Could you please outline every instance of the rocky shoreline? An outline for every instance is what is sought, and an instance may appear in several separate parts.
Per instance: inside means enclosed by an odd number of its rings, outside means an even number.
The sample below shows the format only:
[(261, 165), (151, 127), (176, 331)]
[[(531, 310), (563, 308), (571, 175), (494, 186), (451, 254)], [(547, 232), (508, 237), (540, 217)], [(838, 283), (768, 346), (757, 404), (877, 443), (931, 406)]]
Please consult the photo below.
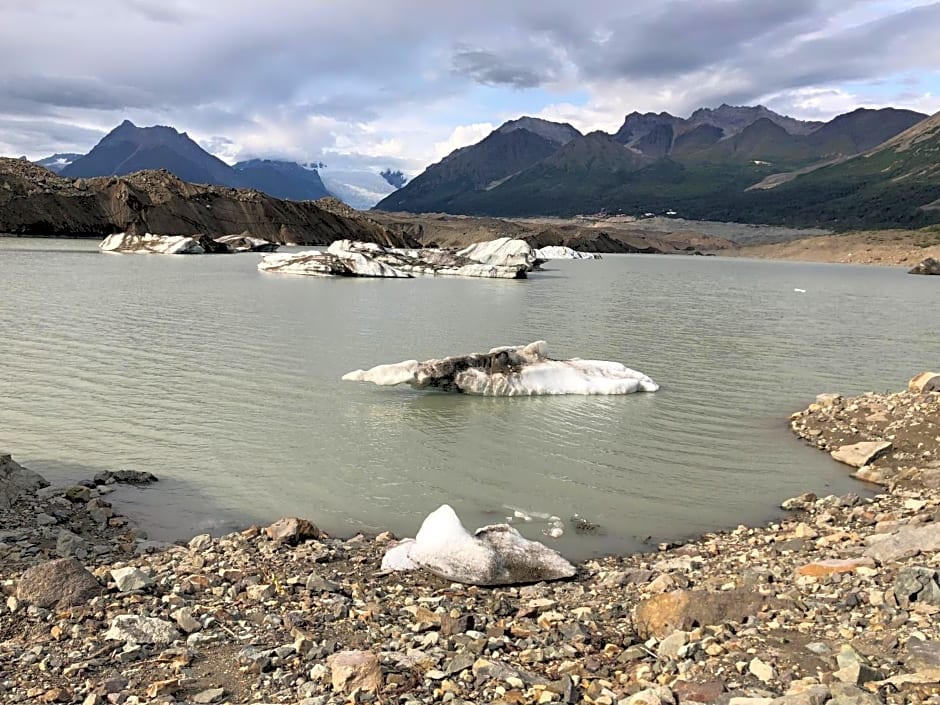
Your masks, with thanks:
[(675, 704), (689, 702), (792, 705), (939, 702), (940, 690), (940, 395), (927, 378), (919, 390), (846, 399), (826, 394), (789, 420), (797, 436), (829, 453), (866, 441), (882, 445), (855, 474), (884, 488), (872, 497), (797, 497), (783, 503), (789, 512), (775, 523), (710, 534), (650, 553), (585, 561), (572, 580), (515, 587), (484, 588), (448, 582), (423, 572), (383, 573), (378, 568), (393, 536), (338, 538), (325, 536), (306, 520), (290, 519), (217, 538), (199, 535), (184, 545), (156, 544), (115, 512), (106, 499), (113, 482), (148, 480), (132, 474), (103, 476), (73, 487), (48, 488), (4, 455), (0, 497), (22, 492), (8, 507), (0, 500), (0, 692), (8, 703), (83, 703), (87, 705), (155, 703), (522, 703)]

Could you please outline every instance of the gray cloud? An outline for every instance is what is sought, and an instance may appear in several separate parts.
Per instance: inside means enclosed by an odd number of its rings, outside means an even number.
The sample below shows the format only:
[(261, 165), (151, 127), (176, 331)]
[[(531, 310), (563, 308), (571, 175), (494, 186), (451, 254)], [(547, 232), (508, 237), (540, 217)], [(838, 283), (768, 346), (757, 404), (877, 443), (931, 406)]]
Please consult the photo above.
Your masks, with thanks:
[(544, 60), (539, 61), (536, 57), (513, 57), (501, 56), (494, 52), (485, 50), (458, 49), (452, 56), (452, 69), (454, 73), (465, 75), (480, 84), (493, 86), (504, 85), (520, 89), (537, 87), (550, 82), (557, 76), (557, 68)]
[(724, 101), (744, 104), (781, 93), (915, 73), (938, 81), (940, 2), (917, 6), (916, 0), (792, 0), (785, 2), (742, 0), (664, 0), (658, 3), (627, 3), (610, 0), (545, 0), (526, 2), (431, 3), (427, 0), (316, 2), (281, 0), (274, 4), (179, 0), (89, 0), (69, 4), (44, 0), (25, 3), (0, 0), (0, 147), (9, 153), (87, 150), (102, 133), (127, 117), (140, 124), (172, 124), (227, 152), (336, 162), (338, 153), (351, 163), (408, 164), (415, 153), (427, 160), (435, 142), (444, 142), (457, 124), (495, 122), (524, 113), (539, 113), (551, 100), (588, 102), (593, 114), (612, 114), (622, 107), (683, 112)]

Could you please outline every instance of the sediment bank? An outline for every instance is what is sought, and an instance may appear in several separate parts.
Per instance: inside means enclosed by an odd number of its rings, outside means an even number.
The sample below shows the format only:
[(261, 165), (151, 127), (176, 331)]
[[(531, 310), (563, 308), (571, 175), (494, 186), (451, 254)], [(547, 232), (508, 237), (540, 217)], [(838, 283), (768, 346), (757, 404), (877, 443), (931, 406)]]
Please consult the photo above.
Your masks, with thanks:
[[(309, 523), (288, 521), (213, 538), (203, 534), (182, 545), (154, 545), (107, 504), (108, 484), (28, 490), (0, 514), (0, 580), (6, 599), (0, 607), (0, 681), (6, 702), (73, 702), (87, 705), (202, 702), (319, 704), (354, 702), (646, 703), (720, 702), (741, 705), (824, 703), (919, 703), (940, 697), (940, 427), (940, 391), (823, 398), (789, 421), (796, 435), (828, 452), (861, 441), (892, 443), (866, 464), (861, 476), (883, 482), (883, 490), (872, 498), (803, 496), (786, 501), (786, 517), (763, 526), (736, 528), (649, 553), (585, 561), (573, 580), (516, 587), (485, 588), (454, 584), (422, 572), (381, 574), (378, 565), (393, 536), (338, 538), (324, 536)], [(70, 554), (95, 577), (91, 582), (57, 563), (44, 582), (41, 567), (23, 579), (25, 570)]]

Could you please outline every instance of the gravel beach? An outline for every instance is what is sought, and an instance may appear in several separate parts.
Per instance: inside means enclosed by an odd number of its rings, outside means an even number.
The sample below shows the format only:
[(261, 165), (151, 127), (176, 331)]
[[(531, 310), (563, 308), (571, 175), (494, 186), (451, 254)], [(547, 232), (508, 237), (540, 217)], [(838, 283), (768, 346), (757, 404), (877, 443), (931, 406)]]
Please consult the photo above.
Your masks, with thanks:
[(799, 705), (940, 702), (940, 393), (924, 376), (906, 392), (848, 398), (826, 393), (788, 421), (796, 436), (841, 459), (862, 482), (877, 483), (875, 496), (799, 496), (784, 502), (784, 517), (765, 525), (707, 534), (682, 545), (663, 545), (655, 552), (585, 561), (570, 580), (521, 586), (481, 587), (450, 582), (422, 571), (382, 573), (380, 560), (395, 536), (329, 538), (308, 520), (290, 518), (216, 538), (200, 534), (182, 546), (150, 542), (129, 518), (116, 515), (107, 498), (115, 482), (151, 482), (154, 478), (133, 472), (104, 474), (72, 487), (52, 487), (7, 456), (0, 456), (0, 696), (4, 703), (81, 703), (88, 705), (155, 703), (528, 703), (667, 704), (711, 702), (735, 705)]

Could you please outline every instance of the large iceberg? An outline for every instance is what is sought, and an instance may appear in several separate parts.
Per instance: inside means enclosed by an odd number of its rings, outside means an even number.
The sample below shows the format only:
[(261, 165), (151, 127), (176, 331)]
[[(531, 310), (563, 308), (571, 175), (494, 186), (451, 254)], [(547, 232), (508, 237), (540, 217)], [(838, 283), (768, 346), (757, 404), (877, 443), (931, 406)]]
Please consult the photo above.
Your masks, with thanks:
[(545, 261), (552, 260), (568, 259), (577, 260), (586, 260), (601, 259), (600, 254), (579, 251), (566, 246), (556, 245), (547, 246), (534, 250), (534, 254), (537, 259)]
[(263, 271), (320, 276), (345, 276), (406, 278), (416, 275), (433, 275), (515, 279), (526, 278), (527, 272), (537, 264), (531, 247), (523, 241), (503, 238), (492, 243), (482, 243), (460, 251), (434, 248), (414, 249), (389, 248), (375, 243), (341, 240), (333, 242), (324, 253), (313, 251), (267, 256), (257, 266)]
[(385, 386), (407, 383), (417, 389), (430, 389), (490, 396), (522, 396), (571, 394), (586, 395), (621, 395), (640, 391), (655, 392), (660, 387), (646, 375), (616, 362), (580, 359), (556, 360), (547, 357), (545, 341), (537, 341), (525, 346), (510, 346), (494, 348), (488, 352), (421, 361), (411, 360), (350, 372), (341, 378), (346, 381), (366, 381)]
[(423, 569), (449, 580), (472, 585), (501, 585), (527, 583), (573, 577), (576, 568), (557, 552), (540, 543), (526, 539), (515, 529), (506, 523), (482, 527), (472, 534), (467, 531), (452, 508), (445, 504), (430, 514), (424, 521), (414, 539), (405, 539), (389, 549), (383, 557), (381, 569), (391, 571)]
[(124, 232), (110, 235), (100, 243), (99, 248), (102, 252), (123, 253), (165, 254), (169, 255), (192, 254), (226, 254), (236, 252), (259, 251), (272, 251), (277, 249), (277, 244), (258, 238), (254, 238), (246, 233), (240, 235), (224, 236), (214, 239), (206, 235), (180, 236), (168, 236), (149, 233), (137, 234)]

